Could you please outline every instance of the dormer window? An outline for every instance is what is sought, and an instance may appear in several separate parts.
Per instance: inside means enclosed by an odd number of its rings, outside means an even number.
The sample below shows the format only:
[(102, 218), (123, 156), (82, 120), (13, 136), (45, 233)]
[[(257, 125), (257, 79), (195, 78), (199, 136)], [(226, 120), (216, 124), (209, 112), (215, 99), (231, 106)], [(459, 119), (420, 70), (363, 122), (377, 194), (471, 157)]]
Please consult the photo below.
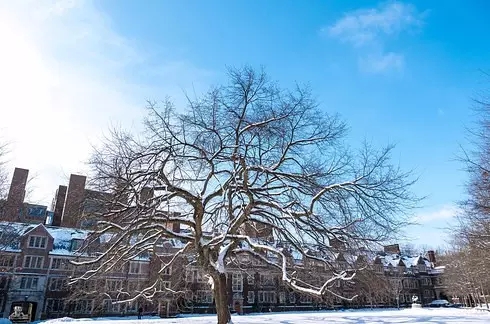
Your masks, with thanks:
[(28, 244), (29, 248), (33, 248), (44, 249), (46, 248), (46, 245), (47, 237), (41, 236), (29, 236), (29, 239)]
[(75, 252), (81, 248), (83, 244), (83, 240), (75, 239), (74, 238), (71, 242), (71, 251), (74, 252)]

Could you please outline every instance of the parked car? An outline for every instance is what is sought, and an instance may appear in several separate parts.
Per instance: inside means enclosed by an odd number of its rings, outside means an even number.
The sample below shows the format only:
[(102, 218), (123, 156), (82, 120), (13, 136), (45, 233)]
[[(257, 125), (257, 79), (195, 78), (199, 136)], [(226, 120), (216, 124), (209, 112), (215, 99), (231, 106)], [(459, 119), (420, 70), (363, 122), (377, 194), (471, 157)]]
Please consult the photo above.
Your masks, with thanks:
[(446, 307), (451, 304), (446, 300), (441, 299), (437, 300), (433, 300), (429, 305), (428, 303), (428, 307)]
[(459, 303), (453, 303), (455, 304), (451, 304), (445, 305), (445, 307), (454, 308), (459, 308), (463, 307), (463, 304)]

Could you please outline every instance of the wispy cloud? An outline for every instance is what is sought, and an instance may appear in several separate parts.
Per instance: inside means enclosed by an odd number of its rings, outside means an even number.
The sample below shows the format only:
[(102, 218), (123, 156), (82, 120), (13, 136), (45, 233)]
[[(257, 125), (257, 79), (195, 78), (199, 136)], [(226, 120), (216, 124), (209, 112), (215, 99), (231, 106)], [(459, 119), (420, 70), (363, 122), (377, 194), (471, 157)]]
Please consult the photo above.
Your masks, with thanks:
[[(340, 19), (333, 24), (324, 28), (323, 31), (332, 37), (352, 46), (359, 51), (360, 58), (359, 60), (361, 69), (367, 72), (380, 73), (393, 68), (400, 69), (404, 63), (404, 57), (402, 53), (386, 52), (384, 49), (388, 40), (404, 31), (411, 30), (414, 28), (422, 26), (425, 14), (418, 11), (415, 6), (396, 1), (382, 3), (376, 8), (361, 9), (348, 12)], [(373, 52), (382, 53), (374, 55)]]
[(450, 221), (461, 212), (460, 208), (454, 205), (444, 205), (438, 208), (428, 211), (421, 212), (414, 217), (413, 221), (422, 224), (431, 222), (436, 221)]
[(372, 54), (365, 57), (359, 57), (359, 66), (362, 71), (370, 73), (381, 73), (391, 69), (398, 70), (403, 69), (404, 65), (404, 57), (402, 54), (391, 52), (381, 54)]
[[(85, 163), (91, 150), (91, 144), (95, 144), (109, 125), (113, 124), (131, 127), (141, 121), (145, 99), (161, 99), (168, 95), (177, 97), (182, 95), (182, 89), (207, 83), (212, 76), (210, 72), (194, 66), (185, 60), (167, 60), (152, 48), (145, 48), (115, 31), (109, 18), (95, 7), (91, 1), (77, 0), (40, 1), (34, 0), (16, 1), (0, 0), (0, 39), (2, 43), (0, 54), (0, 106), (2, 110), (0, 121), (0, 136), (12, 143), (11, 169), (15, 166), (29, 168), (37, 175), (33, 199), (45, 203), (49, 202), (57, 185), (66, 181), (64, 177), (71, 173), (87, 171)], [(154, 57), (159, 57), (158, 63), (149, 63)], [(153, 73), (149, 82), (149, 70)]]

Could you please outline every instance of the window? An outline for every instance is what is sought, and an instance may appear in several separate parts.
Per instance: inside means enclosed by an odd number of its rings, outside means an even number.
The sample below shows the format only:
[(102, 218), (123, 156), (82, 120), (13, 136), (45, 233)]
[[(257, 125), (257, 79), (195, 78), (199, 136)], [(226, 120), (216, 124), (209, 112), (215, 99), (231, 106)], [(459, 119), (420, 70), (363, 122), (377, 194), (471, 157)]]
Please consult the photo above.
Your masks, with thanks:
[(93, 306), (93, 300), (77, 300), (75, 306), (75, 313), (82, 314), (90, 314), (92, 310)]
[(259, 291), (258, 294), (258, 299), (259, 303), (275, 303), (276, 301), (276, 293), (273, 291)]
[(279, 295), (279, 302), (280, 304), (284, 304), (286, 301), (286, 296), (285, 292), (280, 292)]
[(289, 295), (289, 299), (290, 303), (295, 303), (296, 301), (295, 294), (294, 292), (290, 292)]
[(49, 290), (54, 291), (62, 291), (66, 289), (67, 285), (67, 280), (63, 278), (50, 278), (49, 283)]
[(63, 312), (64, 308), (64, 303), (62, 299), (47, 299), (46, 306), (46, 312), (49, 313), (59, 313)]
[(112, 292), (121, 290), (122, 286), (122, 280), (107, 280), (106, 284), (106, 288), (108, 291), (112, 291)]
[(303, 303), (312, 303), (312, 296), (303, 294), (303, 295), (300, 296), (300, 302)]
[(247, 301), (249, 304), (253, 304), (255, 301), (255, 296), (254, 291), (248, 291), (247, 300)]
[(232, 276), (232, 291), (235, 292), (239, 292), (243, 291), (243, 278), (241, 273), (233, 273)]
[(171, 282), (169, 281), (160, 281), (159, 285), (160, 287), (160, 291), (164, 291), (168, 289), (170, 289), (171, 285)]
[(163, 275), (171, 275), (172, 271), (171, 266), (168, 266), (163, 272), (162, 271)]
[(43, 266), (43, 262), (44, 258), (39, 256), (26, 256), (24, 260), (24, 268), (33, 269), (41, 269)]
[(209, 304), (213, 302), (213, 298), (212, 291), (208, 290), (197, 290), (194, 294), (194, 301), (197, 303), (204, 303)]
[(427, 289), (425, 290), (424, 291), (424, 297), (432, 297), (433, 295), (432, 291)]
[(192, 282), (196, 281), (199, 282), (203, 282), (204, 280), (202, 273), (198, 270), (186, 270), (186, 281), (188, 282)]
[(104, 312), (109, 313), (120, 313), (122, 304), (118, 303), (113, 303), (113, 301), (109, 299), (107, 299), (103, 301), (103, 308)]
[(260, 277), (260, 284), (263, 285), (273, 285), (274, 283), (274, 279), (272, 275), (261, 274)]
[(36, 290), (38, 285), (38, 278), (36, 277), (22, 277), (21, 280), (20, 285), (20, 289), (23, 290)]
[(14, 263), (14, 256), (8, 255), (1, 255), (0, 258), (0, 267), (13, 267)]
[(129, 273), (132, 274), (139, 274), (141, 271), (141, 263), (137, 262), (130, 262), (129, 267)]
[(132, 292), (139, 291), (140, 289), (140, 285), (138, 281), (129, 281), (128, 284), (128, 292)]
[(42, 249), (46, 248), (46, 244), (47, 238), (42, 236), (29, 236), (29, 245), (28, 243), (29, 248), (37, 248)]
[(247, 277), (247, 281), (249, 285), (254, 285), (255, 283), (255, 274), (248, 274)]
[(82, 247), (83, 243), (83, 240), (77, 239), (73, 239), (71, 242), (71, 251), (73, 252), (78, 250)]
[(53, 258), (51, 264), (51, 269), (60, 269), (67, 270), (70, 268), (70, 264), (68, 259), (60, 258)]
[[(5, 276), (0, 276), (0, 289), (5, 289), (7, 285), (7, 280), (9, 279)], [(0, 310), (2, 306), (2, 305), (1, 303), (0, 306)]]
[(138, 302), (136, 301), (131, 301), (133, 302), (128, 302), (126, 305), (126, 310), (128, 313), (132, 313), (137, 312), (139, 307), (138, 306)]

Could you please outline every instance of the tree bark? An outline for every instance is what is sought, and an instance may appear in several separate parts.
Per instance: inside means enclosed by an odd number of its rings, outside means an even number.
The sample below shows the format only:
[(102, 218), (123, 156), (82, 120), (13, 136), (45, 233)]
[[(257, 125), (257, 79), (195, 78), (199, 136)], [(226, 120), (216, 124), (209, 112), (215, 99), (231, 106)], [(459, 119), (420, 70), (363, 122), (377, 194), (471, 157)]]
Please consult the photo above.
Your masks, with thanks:
[(225, 274), (220, 273), (213, 276), (214, 284), (214, 295), (216, 311), (217, 312), (218, 324), (227, 324), (231, 323), (231, 316), (230, 311), (228, 305), (228, 296), (226, 276)]

